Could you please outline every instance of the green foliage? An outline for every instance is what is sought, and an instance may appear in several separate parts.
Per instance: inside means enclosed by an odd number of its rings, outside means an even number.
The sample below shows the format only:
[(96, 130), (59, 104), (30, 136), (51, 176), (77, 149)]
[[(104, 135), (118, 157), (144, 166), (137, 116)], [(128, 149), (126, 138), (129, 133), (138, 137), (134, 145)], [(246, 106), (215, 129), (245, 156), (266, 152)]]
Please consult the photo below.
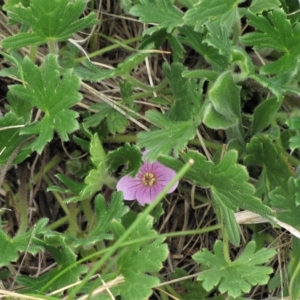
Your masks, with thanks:
[(202, 25), (212, 21), (216, 21), (220, 24), (224, 24), (229, 30), (238, 16), (237, 5), (242, 1), (238, 0), (219, 1), (217, 0), (203, 0), (195, 5), (192, 9), (188, 10), (184, 17), (185, 24), (191, 25), (195, 26), (195, 31), (200, 31)]
[(287, 72), (294, 75), (296, 71), (297, 59), (300, 53), (299, 48), (299, 42), (300, 28), (299, 24), (293, 27), (292, 26), (285, 13), (282, 9), (275, 9), (270, 12), (268, 12), (267, 17), (262, 15), (256, 15), (249, 11), (247, 15), (250, 25), (258, 29), (261, 32), (248, 33), (241, 38), (242, 44), (254, 46), (254, 49), (260, 49), (264, 47), (268, 47), (284, 54), (276, 61), (266, 65), (261, 68), (261, 73), (266, 74), (283, 74)]
[(87, 128), (90, 127), (94, 127), (98, 126), (101, 122), (102, 120), (106, 119), (108, 130), (113, 134), (117, 133), (116, 132), (120, 133), (124, 132), (129, 123), (126, 117), (124, 117), (121, 113), (117, 111), (110, 105), (106, 103), (98, 103), (100, 104), (95, 104), (91, 106), (92, 109), (98, 111), (85, 119), (84, 124)]
[(17, 117), (14, 113), (11, 112), (6, 114), (3, 118), (0, 118), (0, 127), (1, 131), (0, 138), (0, 164), (5, 164), (14, 151), (18, 151), (20, 153), (15, 160), (16, 163), (21, 161), (27, 157), (31, 151), (31, 149), (25, 148), (25, 144), (19, 149), (20, 144), (21, 145), (25, 142), (26, 138), (25, 136), (19, 136), (20, 128), (24, 126), (24, 122), (22, 118)]
[(81, 246), (87, 249), (99, 242), (104, 240), (113, 240), (113, 236), (110, 232), (114, 232), (112, 229), (113, 224), (111, 223), (116, 222), (120, 223), (122, 218), (128, 211), (128, 207), (124, 206), (123, 198), (121, 192), (117, 192), (112, 195), (110, 204), (107, 207), (104, 197), (101, 195), (97, 195), (94, 202), (95, 206), (95, 215), (94, 219), (93, 226), (84, 238), (74, 239), (72, 246), (77, 247)]
[(41, 251), (42, 247), (39, 245), (33, 242), (33, 237), (37, 237), (45, 232), (45, 227), (49, 221), (46, 219), (40, 219), (36, 225), (24, 234), (11, 238), (0, 228), (0, 240), (2, 252), (0, 259), (0, 266), (5, 266), (11, 262), (17, 261), (20, 252), (28, 252), (34, 255)]
[[(214, 163), (208, 161), (203, 155), (193, 151), (189, 151), (185, 154), (182, 154), (183, 159), (187, 162), (190, 158), (194, 160), (194, 165), (186, 174), (187, 178), (193, 181), (200, 186), (211, 188), (212, 195), (219, 205), (224, 205), (229, 208), (234, 210), (239, 207), (248, 210), (250, 210), (259, 214), (267, 217), (273, 214), (269, 208), (261, 203), (259, 199), (254, 196), (255, 189), (248, 181), (249, 176), (244, 166), (240, 165), (236, 163), (237, 157), (237, 152), (231, 149), (218, 164), (214, 165)], [(164, 157), (158, 158), (158, 160), (169, 167), (173, 168), (175, 170), (179, 170), (183, 164), (175, 159)]]
[(277, 148), (267, 136), (262, 135), (257, 137), (253, 137), (247, 145), (247, 151), (248, 155), (245, 157), (244, 161), (246, 165), (259, 165), (263, 167), (262, 172), (259, 179), (263, 181), (263, 185), (267, 194), (274, 189), (279, 186), (285, 187), (288, 180), (293, 175), (290, 166), (285, 157), (281, 151), (281, 149)]
[(71, 269), (65, 272), (64, 275), (59, 278), (59, 280), (55, 280), (56, 276), (65, 269), (69, 267), (76, 262), (76, 255), (65, 242), (64, 238), (59, 235), (55, 236), (51, 236), (43, 241), (36, 241), (37, 244), (43, 247), (46, 251), (50, 253), (55, 260), (57, 264), (57, 266), (46, 273), (42, 275), (37, 278), (26, 276), (19, 276), (17, 280), (22, 285), (27, 287), (23, 292), (35, 293), (41, 290), (48, 292), (56, 290), (74, 283), (78, 280), (80, 276), (87, 271), (87, 267), (83, 266), (78, 266), (74, 265)]
[(238, 258), (233, 261), (226, 259), (226, 255), (224, 253), (223, 242), (217, 241), (214, 246), (214, 254), (205, 249), (193, 255), (193, 259), (198, 263), (208, 267), (208, 269), (200, 273), (196, 280), (203, 281), (203, 287), (208, 291), (212, 290), (214, 287), (218, 286), (218, 290), (222, 293), (227, 292), (229, 296), (238, 297), (245, 293), (249, 292), (252, 286), (266, 284), (269, 279), (269, 274), (273, 272), (271, 267), (260, 266), (263, 264), (268, 262), (276, 253), (276, 251), (272, 249), (261, 249), (255, 252), (256, 245), (253, 241), (247, 244), (242, 254)]
[(200, 102), (197, 96), (197, 88), (195, 80), (187, 79), (182, 78), (182, 74), (184, 70), (183, 64), (179, 63), (174, 63), (170, 66), (164, 63), (163, 67), (164, 73), (169, 80), (171, 89), (174, 96), (174, 103), (169, 110), (167, 116), (170, 120), (175, 121), (188, 121), (194, 119), (196, 114), (199, 113), (200, 107)]
[(220, 75), (212, 87), (209, 92), (209, 103), (205, 107), (203, 113), (203, 120), (206, 125), (212, 128), (217, 129), (226, 129), (233, 126), (238, 124), (240, 117), (240, 99), (239, 95), (240, 91), (239, 87), (235, 84), (232, 77), (231, 72), (227, 72)]
[(44, 113), (43, 119), (39, 122), (34, 122), (26, 126), (21, 130), (21, 134), (28, 135), (38, 135), (38, 138), (31, 144), (32, 150), (41, 153), (46, 143), (53, 139), (53, 130), (57, 131), (63, 140), (68, 141), (68, 134), (79, 128), (76, 118), (78, 117), (78, 113), (68, 109), (81, 100), (81, 95), (78, 91), (80, 86), (80, 82), (77, 76), (73, 75), (71, 71), (67, 71), (61, 80), (58, 68), (57, 59), (56, 55), (51, 54), (46, 56), (45, 61), (40, 67), (35, 66), (29, 58), (25, 57), (22, 66), (23, 77), (27, 85), (14, 85), (10, 87), (10, 92), (18, 98), (28, 102), (29, 104), (34, 105)]
[(290, 280), (288, 281), (289, 283), (289, 295), (290, 293), (292, 299), (296, 299), (299, 298), (300, 294), (299, 286), (300, 282), (300, 277), (299, 266), (300, 268), (299, 259), (300, 244), (299, 240), (293, 237), (292, 242), (293, 240), (293, 247), (291, 255), (291, 262), (288, 269)]
[(194, 125), (192, 121), (173, 122), (158, 112), (150, 110), (146, 114), (147, 118), (155, 125), (162, 128), (161, 130), (154, 130), (150, 132), (142, 132), (138, 134), (138, 143), (141, 148), (145, 147), (149, 151), (147, 154), (147, 158), (150, 162), (154, 160), (161, 154), (169, 155), (173, 148), (176, 157), (179, 151), (183, 149), (187, 144), (187, 142), (195, 136), (196, 130), (196, 125)]
[(74, 72), (77, 76), (83, 80), (86, 80), (94, 82), (98, 82), (102, 80), (110, 78), (115, 76), (119, 74), (118, 73), (117, 70), (113, 69), (111, 70), (107, 70), (98, 68), (91, 62), (87, 60), (88, 61), (83, 62), (82, 65), (74, 68)]
[(113, 172), (116, 171), (119, 166), (126, 164), (128, 167), (125, 173), (126, 174), (130, 174), (134, 178), (137, 174), (139, 170), (142, 163), (142, 155), (138, 147), (125, 143), (125, 146), (121, 147), (114, 151), (109, 152), (107, 156), (107, 163), (109, 167), (108, 168), (109, 172)]
[[(287, 123), (290, 128), (290, 129), (294, 130), (298, 132), (300, 129), (300, 118), (298, 117), (292, 117), (287, 120)], [(290, 143), (290, 147), (292, 151), (300, 147), (300, 138), (299, 134), (294, 135), (296, 136), (291, 137), (289, 141)]]
[(109, 178), (107, 172), (106, 158), (106, 154), (100, 141), (96, 133), (92, 138), (90, 145), (90, 150), (91, 160), (94, 168), (90, 170), (84, 181), (84, 185), (81, 185), (82, 189), (80, 190), (79, 195), (77, 195), (68, 199), (69, 202), (74, 202), (79, 201), (92, 196), (98, 191), (102, 189), (103, 184), (108, 184)]
[(269, 10), (278, 8), (281, 4), (279, 0), (271, 0), (263, 1), (263, 2), (259, 0), (253, 0), (251, 3), (250, 8), (251, 12), (252, 12), (255, 14), (260, 13), (266, 10)]
[(204, 43), (205, 37), (204, 35), (199, 32), (194, 31), (192, 26), (184, 26), (178, 29), (184, 35), (180, 39), (183, 43), (190, 46), (191, 47), (200, 54), (201, 54), (206, 61), (212, 66), (213, 70), (221, 72), (225, 70), (228, 63), (228, 62), (227, 58), (219, 53), (219, 50), (211, 46), (206, 43)]
[(278, 111), (281, 106), (281, 101), (279, 101), (276, 97), (272, 97), (260, 103), (256, 108), (254, 112), (253, 117), (252, 129), (251, 131), (252, 135), (256, 134), (260, 132), (268, 126), (269, 126), (274, 118), (275, 113)]
[(134, 299), (147, 299), (152, 293), (151, 288), (155, 287), (159, 283), (159, 279), (146, 274), (152, 274), (159, 271), (162, 266), (162, 262), (166, 259), (168, 254), (167, 245), (163, 243), (164, 238), (158, 236), (156, 232), (152, 229), (153, 221), (152, 217), (147, 217), (132, 234), (129, 241), (133, 238), (142, 238), (146, 236), (153, 236), (153, 241), (149, 242), (140, 242), (130, 245), (124, 254), (119, 258), (118, 265), (119, 270), (125, 278), (125, 282), (126, 284), (120, 287), (120, 293), (124, 298), (125, 300)]
[[(202, 286), (202, 282), (195, 282), (191, 279), (187, 279), (189, 280), (183, 280), (178, 282), (180, 289), (184, 289), (184, 299), (187, 300), (193, 300), (198, 298), (205, 299), (209, 299), (205, 297), (209, 294)], [(171, 280), (183, 278), (184, 278), (189, 275), (188, 274), (184, 269), (176, 269), (171, 275)]]
[[(57, 265), (40, 276), (18, 275), (16, 279), (25, 294), (33, 293), (38, 297), (50, 298), (44, 294), (81, 280), (79, 284), (51, 298), (72, 300), (79, 297), (95, 299), (148, 299), (159, 282), (159, 273), (168, 254), (164, 238), (153, 229), (153, 223), (162, 218), (168, 200), (176, 198), (182, 204), (183, 198), (211, 202), (210, 213), (215, 225), (198, 229), (223, 238), (223, 242), (216, 241), (213, 253), (204, 248), (193, 256), (201, 271), (196, 283), (186, 278), (186, 269), (169, 273), (172, 278), (184, 277), (176, 286), (167, 286), (160, 291), (171, 293), (171, 298), (194, 299), (243, 299), (260, 285), (269, 283), (268, 292), (275, 288), (292, 299), (299, 299), (299, 239), (293, 238), (286, 253), (287, 269), (283, 277), (276, 273), (270, 282), (271, 267), (262, 266), (275, 254), (274, 250), (262, 248), (266, 245), (282, 246), (280, 239), (276, 239), (269, 225), (267, 233), (258, 237), (261, 227), (257, 225), (248, 225), (258, 243), (242, 241), (235, 213), (240, 210), (249, 210), (273, 222), (278, 219), (277, 226), (284, 226), (294, 234), (299, 230), (299, 169), (299, 94), (300, 16), (298, 0), (241, 1), (237, 0), (121, 0), (120, 7), (143, 23), (143, 31), (137, 32), (129, 26), (132, 18), (127, 18), (124, 35), (105, 36), (116, 33), (101, 23), (101, 33), (90, 28), (104, 19), (97, 13), (106, 2), (79, 0), (7, 0), (2, 7), (13, 30), (4, 30), (1, 47), (3, 85), (10, 83), (8, 93), (3, 89), (0, 116), (0, 174), (2, 202), (0, 240), (1, 250), (0, 266), (9, 272), (0, 273), (5, 288), (14, 280), (11, 271), (24, 253), (35, 255), (46, 252)], [(194, 162), (178, 186), (176, 194), (154, 208), (152, 204), (142, 207), (135, 204), (126, 207), (121, 192), (115, 192), (117, 178), (120, 173), (135, 176), (143, 161), (141, 150), (148, 150), (145, 159), (151, 162), (157, 160), (181, 174), (188, 164)], [(35, 222), (44, 196), (38, 189), (44, 189), (46, 184), (49, 192), (51, 221), (47, 228), (45, 218)], [(8, 233), (16, 229), (11, 221), (16, 219), (18, 226), (26, 223), (33, 228), (27, 232), (21, 227), (13, 238)], [(28, 207), (27, 194), (37, 202), (37, 212)], [(49, 172), (53, 167), (59, 174), (55, 176), (61, 184), (57, 184)], [(125, 277), (125, 282), (111, 286), (112, 280)], [(27, 181), (21, 173), (28, 167), (31, 171)], [(97, 101), (88, 94), (99, 89)], [(17, 166), (34, 151), (38, 151), (23, 164)], [(230, 254), (242, 253), (231, 262)], [(110, 288), (96, 294), (106, 283)], [(170, 210), (170, 227), (175, 216)], [(188, 194), (189, 185), (193, 185), (192, 194)], [(119, 28), (120, 22), (110, 22)], [(241, 249), (230, 249), (230, 244)], [(5, 36), (12, 31), (14, 36)], [(57, 209), (57, 200), (62, 209)], [(47, 161), (53, 154), (54, 160)]]
[(173, 6), (169, 0), (145, 0), (140, 3), (134, 6), (130, 9), (130, 13), (135, 16), (139, 17), (140, 21), (147, 23), (158, 23), (158, 25), (153, 28), (146, 31), (144, 33), (152, 34), (154, 32), (162, 28), (166, 28), (167, 32), (172, 32), (174, 28), (178, 27), (184, 24), (182, 19), (183, 15)]
[(300, 230), (300, 223), (299, 218), (300, 206), (299, 208), (300, 200), (300, 193), (299, 191), (300, 183), (299, 179), (296, 179), (291, 177), (286, 184), (277, 187), (272, 190), (269, 194), (269, 199), (270, 197), (272, 207), (275, 209), (277, 218), (282, 221)]
[(2, 42), (3, 47), (11, 51), (16, 50), (29, 45), (40, 45), (52, 41), (62, 41), (72, 37), (73, 34), (87, 27), (97, 24), (94, 12), (83, 18), (78, 19), (85, 9), (86, 5), (86, 0), (78, 0), (70, 2), (69, 0), (46, 0), (42, 1), (36, 0), (30, 0), (30, 6), (26, 7), (17, 4), (3, 6), (7, 9), (8, 15), (13, 20), (31, 27), (32, 31), (30, 32), (21, 32), (13, 36), (5, 38)]

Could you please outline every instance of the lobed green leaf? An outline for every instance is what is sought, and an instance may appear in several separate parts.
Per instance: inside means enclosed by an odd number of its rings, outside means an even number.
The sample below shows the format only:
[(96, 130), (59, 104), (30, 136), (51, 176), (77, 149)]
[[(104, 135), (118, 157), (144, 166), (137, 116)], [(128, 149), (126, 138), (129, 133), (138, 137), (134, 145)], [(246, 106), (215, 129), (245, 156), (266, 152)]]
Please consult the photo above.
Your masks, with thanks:
[(235, 298), (241, 296), (242, 294), (250, 291), (252, 286), (266, 284), (269, 279), (269, 275), (273, 270), (269, 267), (261, 266), (261, 264), (266, 263), (276, 254), (276, 251), (272, 249), (261, 249), (255, 252), (256, 247), (255, 242), (249, 242), (246, 246), (243, 252), (237, 259), (232, 262), (225, 259), (223, 244), (221, 241), (217, 241), (214, 246), (214, 254), (205, 249), (193, 255), (193, 259), (198, 263), (208, 266), (208, 270), (201, 272), (197, 279), (201, 281), (205, 290), (209, 291), (218, 286), (218, 290), (222, 293), (228, 293), (228, 295)]

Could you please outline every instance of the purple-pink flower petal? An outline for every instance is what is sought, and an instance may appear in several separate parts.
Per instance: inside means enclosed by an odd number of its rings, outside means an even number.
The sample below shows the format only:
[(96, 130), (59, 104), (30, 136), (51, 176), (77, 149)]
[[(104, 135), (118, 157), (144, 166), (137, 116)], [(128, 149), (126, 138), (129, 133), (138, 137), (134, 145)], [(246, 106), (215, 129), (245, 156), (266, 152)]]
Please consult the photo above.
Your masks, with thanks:
[(118, 181), (117, 186), (117, 191), (123, 191), (125, 201), (126, 200), (135, 200), (136, 198), (136, 193), (137, 189), (140, 185), (140, 180), (136, 179), (138, 178), (133, 178), (129, 176), (124, 176)]
[(136, 195), (136, 200), (142, 205), (148, 204), (150, 203), (160, 194), (164, 187), (159, 184), (156, 184), (152, 186), (145, 186), (143, 185), (138, 188)]
[[(125, 200), (132, 200), (136, 199), (141, 205), (150, 204), (162, 191), (174, 177), (177, 174), (173, 170), (163, 165), (157, 161), (150, 163), (145, 161), (135, 178), (129, 176), (125, 176), (121, 178), (117, 185), (117, 191), (123, 191)], [(168, 193), (172, 192), (176, 189), (178, 185), (178, 181), (169, 189)]]

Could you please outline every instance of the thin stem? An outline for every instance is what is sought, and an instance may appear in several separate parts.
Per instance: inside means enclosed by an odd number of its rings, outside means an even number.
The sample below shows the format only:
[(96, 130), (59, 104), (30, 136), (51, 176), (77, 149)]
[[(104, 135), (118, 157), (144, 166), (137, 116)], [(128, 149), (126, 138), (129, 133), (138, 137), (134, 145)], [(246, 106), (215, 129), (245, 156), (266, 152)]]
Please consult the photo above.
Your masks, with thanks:
[[(69, 223), (69, 215), (65, 216), (61, 218), (55, 222), (54, 222), (46, 227), (48, 228), (46, 229), (53, 230), (54, 230), (67, 223), (68, 221)], [(77, 215), (81, 212), (81, 208), (77, 208), (76, 211), (76, 215)]]
[[(141, 39), (140, 35), (139, 37), (135, 37), (131, 39), (126, 40), (121, 43), (120, 42), (101, 49), (90, 54), (89, 53), (88, 58), (92, 58), (96, 56), (100, 56), (104, 54), (105, 53), (118, 48), (120, 47), (124, 47), (124, 45), (129, 44), (133, 42), (139, 41)], [(87, 57), (85, 56), (75, 59), (76, 62), (81, 62), (87, 60)]]
[(150, 86), (143, 83), (133, 77), (128, 74), (123, 74), (124, 77), (129, 81), (136, 87), (138, 87), (142, 89), (143, 90), (151, 92), (157, 92), (164, 89), (168, 84), (168, 80), (166, 79), (165, 79), (158, 85), (154, 87), (150, 87)]
[(94, 218), (94, 214), (92, 209), (91, 206), (91, 199), (90, 197), (85, 199), (80, 202), (82, 209), (86, 218), (87, 221), (88, 219), (88, 228), (91, 228), (91, 225), (89, 224), (93, 223)]
[(56, 49), (55, 42), (53, 40), (49, 40), (48, 43), (49, 53), (51, 53), (55, 54), (56, 53)]
[(30, 51), (29, 57), (32, 62), (34, 63), (35, 61), (37, 50), (37, 46), (31, 46)]
[[(66, 215), (70, 216), (70, 212), (67, 206), (62, 198), (59, 193), (58, 193), (54, 191), (52, 191), (52, 193), (55, 198), (59, 203), (61, 207), (64, 211)], [(52, 185), (51, 184), (51, 182), (49, 178), (45, 173), (43, 176), (44, 181), (47, 183), (48, 186)]]
[(77, 233), (79, 230), (77, 223), (77, 215), (76, 211), (77, 211), (76, 203), (70, 203), (69, 206), (70, 215), (69, 216), (69, 234), (74, 237), (77, 237)]
[[(183, 236), (187, 236), (198, 235), (210, 232), (213, 232), (221, 228), (220, 224), (210, 226), (196, 230), (185, 231), (166, 233), (164, 234), (148, 236), (130, 240), (120, 244), (119, 248), (123, 248), (137, 243), (143, 243), (155, 240), (159, 237), (168, 238), (178, 237)], [(74, 266), (79, 265), (85, 262), (93, 259), (96, 257), (100, 256), (114, 248), (114, 244), (113, 246), (101, 250), (87, 256), (79, 260), (75, 263), (69, 266), (57, 275), (52, 278), (39, 292), (43, 292), (57, 280), (67, 272), (71, 270)], [(74, 292), (77, 293), (77, 291)], [(73, 297), (73, 295), (70, 296)]]
[(237, 15), (236, 19), (233, 26), (233, 34), (232, 41), (233, 45), (237, 45), (238, 44), (241, 33), (241, 24), (239, 15)]
[(26, 163), (24, 162), (19, 165), (19, 175), (20, 179), (19, 192), (18, 211), (19, 209), (19, 229), (17, 235), (21, 235), (26, 232), (26, 231), (28, 224), (28, 206), (27, 199), (26, 184), (27, 172), (26, 167)]
[(293, 296), (293, 286), (296, 279), (299, 273), (300, 269), (300, 262), (298, 262), (296, 267), (291, 278), (290, 283), (288, 288), (289, 290), (289, 296), (292, 298), (290, 299), (295, 299), (291, 296)]

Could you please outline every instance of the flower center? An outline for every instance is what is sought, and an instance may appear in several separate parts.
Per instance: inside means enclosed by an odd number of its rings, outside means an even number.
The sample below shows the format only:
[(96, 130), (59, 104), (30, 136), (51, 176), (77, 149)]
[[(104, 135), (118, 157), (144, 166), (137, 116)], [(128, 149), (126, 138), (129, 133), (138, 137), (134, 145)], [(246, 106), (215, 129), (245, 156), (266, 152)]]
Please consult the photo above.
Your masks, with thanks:
[(156, 179), (153, 173), (147, 172), (143, 175), (142, 179), (142, 183), (147, 186), (153, 186), (155, 184), (156, 180)]

